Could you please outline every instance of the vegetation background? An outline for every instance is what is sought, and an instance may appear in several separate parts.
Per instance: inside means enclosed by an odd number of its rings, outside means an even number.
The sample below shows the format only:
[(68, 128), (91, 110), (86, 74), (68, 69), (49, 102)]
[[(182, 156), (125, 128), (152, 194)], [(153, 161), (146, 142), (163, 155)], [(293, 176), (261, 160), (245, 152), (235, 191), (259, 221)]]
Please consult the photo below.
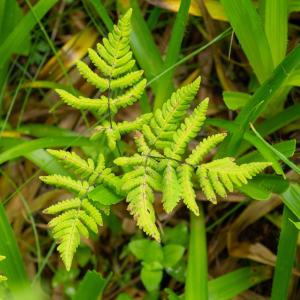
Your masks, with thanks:
[[(298, 231), (300, 227), (299, 145), (300, 111), (299, 93), (300, 79), (300, 56), (299, 37), (300, 1), (296, 0), (181, 0), (102, 0), (0, 0), (0, 7), (0, 227), (0, 298), (9, 299), (115, 299), (119, 300), (142, 299), (181, 299), (184, 292), (186, 300), (222, 299), (300, 299)], [(274, 166), (248, 185), (214, 205), (206, 201), (202, 193), (197, 193), (197, 200), (203, 204), (203, 212), (199, 218), (190, 215), (185, 207), (179, 204), (173, 214), (165, 214), (159, 201), (154, 202), (159, 226), (164, 235), (161, 245), (144, 237), (127, 211), (125, 201), (114, 206), (98, 236), (82, 240), (70, 272), (65, 270), (47, 226), (50, 217), (42, 213), (43, 209), (67, 196), (67, 191), (50, 189), (39, 180), (40, 175), (64, 172), (62, 166), (44, 149), (51, 148), (71, 149), (81, 154), (94, 154), (97, 149), (87, 136), (96, 121), (94, 115), (81, 112), (63, 104), (53, 90), (57, 88), (72, 91), (74, 87), (87, 96), (95, 96), (95, 89), (81, 78), (75, 67), (77, 61), (86, 57), (89, 48), (93, 48), (111, 30), (113, 25), (128, 8), (133, 8), (131, 46), (138, 64), (148, 80), (148, 89), (141, 101), (118, 114), (118, 120), (127, 120), (160, 107), (175, 89), (191, 82), (200, 75), (202, 80), (196, 102), (209, 96), (210, 102), (205, 130), (201, 131), (201, 137), (220, 132), (228, 131), (228, 139), (211, 155), (236, 157), (238, 162), (269, 161)], [(128, 153), (133, 150), (132, 135), (125, 138)], [(187, 266), (200, 266), (192, 270)]]

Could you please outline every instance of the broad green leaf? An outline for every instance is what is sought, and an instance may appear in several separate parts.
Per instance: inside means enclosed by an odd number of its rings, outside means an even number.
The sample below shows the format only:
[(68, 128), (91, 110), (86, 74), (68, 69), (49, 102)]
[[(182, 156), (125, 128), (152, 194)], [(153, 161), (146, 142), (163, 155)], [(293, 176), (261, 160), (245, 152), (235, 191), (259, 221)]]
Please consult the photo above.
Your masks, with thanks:
[(188, 228), (186, 223), (181, 223), (173, 227), (165, 227), (162, 237), (163, 243), (166, 244), (176, 244), (184, 246), (184, 247), (187, 246), (188, 242)]
[(182, 257), (184, 253), (185, 249), (183, 246), (172, 244), (174, 245), (170, 244), (168, 245), (163, 247), (163, 266), (166, 268), (170, 268), (174, 266)]
[(157, 262), (153, 262), (151, 263), (144, 263), (144, 264), (141, 271), (141, 278), (142, 282), (147, 290), (148, 292), (154, 291), (159, 289), (160, 283), (162, 279), (163, 274), (161, 265)]
[(238, 92), (225, 91), (224, 93), (223, 91), (223, 99), (228, 109), (232, 110), (236, 110), (241, 108), (244, 107), (251, 97), (250, 95), (246, 93)]
[(77, 290), (75, 294), (72, 298), (72, 300), (83, 300), (81, 299), (97, 300), (101, 298), (104, 290), (110, 278), (104, 279), (99, 273), (94, 270), (92, 271), (87, 271), (87, 272), (82, 280), (79, 285)]
[(108, 188), (103, 185), (99, 185), (90, 192), (88, 193), (88, 197), (94, 201), (99, 203), (103, 205), (112, 205), (120, 202), (125, 198), (123, 197), (125, 196), (116, 194), (115, 192)]
[(162, 262), (163, 260), (163, 252), (161, 246), (158, 242), (145, 239), (141, 239), (139, 240), (135, 240), (130, 242), (129, 245), (129, 249), (138, 259), (143, 261), (147, 263), (158, 262)]
[(121, 294), (119, 294), (116, 299), (117, 300), (133, 300), (133, 298), (127, 294), (123, 293)]

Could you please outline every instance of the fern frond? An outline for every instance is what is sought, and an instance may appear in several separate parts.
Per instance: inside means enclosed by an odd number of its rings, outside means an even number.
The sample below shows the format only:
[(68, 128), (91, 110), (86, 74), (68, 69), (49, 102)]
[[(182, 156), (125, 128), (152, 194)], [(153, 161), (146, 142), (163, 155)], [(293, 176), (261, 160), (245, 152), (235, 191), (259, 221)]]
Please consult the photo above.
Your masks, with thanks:
[(77, 97), (68, 92), (64, 90), (58, 89), (56, 89), (57, 94), (60, 96), (61, 100), (72, 107), (83, 110), (89, 110), (98, 113), (99, 115), (104, 113), (107, 111), (108, 107), (108, 102), (107, 97), (103, 96), (99, 99), (94, 99), (78, 96), (80, 97)]
[(45, 210), (45, 213), (52, 214), (59, 214), (58, 216), (52, 219), (49, 223), (49, 225), (52, 230), (52, 234), (59, 244), (58, 249), (67, 270), (70, 270), (73, 257), (80, 242), (80, 235), (87, 237), (89, 236), (89, 230), (95, 233), (98, 233), (98, 225), (103, 225), (101, 213), (88, 199), (73, 198), (73, 199), (64, 200), (51, 206)]
[(197, 169), (197, 174), (199, 179), (200, 185), (207, 199), (216, 204), (216, 194), (222, 197), (226, 197), (226, 190), (232, 192), (235, 186), (240, 186), (247, 183), (249, 179), (250, 179), (271, 164), (267, 163), (261, 163), (261, 162), (245, 164), (239, 166), (230, 158), (224, 158), (213, 161), (209, 163), (203, 164)]
[(178, 167), (178, 179), (182, 198), (184, 203), (194, 214), (198, 216), (199, 214), (199, 209), (195, 199), (196, 197), (195, 190), (194, 192), (192, 180), (193, 168), (187, 164), (183, 164)]
[(75, 180), (67, 176), (57, 175), (50, 175), (46, 176), (39, 176), (40, 180), (41, 180), (47, 184), (51, 185), (74, 192), (80, 196), (81, 196), (89, 192), (92, 187), (91, 188), (89, 184), (87, 181), (83, 181)]
[(78, 61), (76, 65), (79, 72), (84, 79), (92, 85), (93, 85), (101, 91), (103, 92), (107, 90), (109, 87), (109, 80), (101, 77), (98, 75), (93, 71), (92, 71), (88, 65), (81, 61)]
[(198, 165), (209, 152), (218, 144), (223, 141), (226, 136), (226, 133), (219, 133), (221, 134), (216, 134), (208, 137), (204, 139), (199, 143), (186, 160), (187, 163), (193, 165)]
[(69, 199), (61, 201), (60, 202), (49, 207), (43, 211), (44, 213), (49, 214), (56, 214), (67, 210), (79, 208), (81, 205), (81, 200), (78, 198), (71, 198), (73, 199)]
[(124, 88), (131, 86), (136, 83), (141, 79), (144, 72), (145, 71), (140, 70), (138, 71), (136, 71), (130, 72), (122, 77), (111, 79), (110, 84), (111, 89)]
[(179, 201), (180, 199), (180, 187), (177, 176), (176, 170), (174, 166), (173, 161), (169, 160), (168, 161), (166, 167), (163, 174), (162, 192), (163, 194), (162, 200), (163, 206), (166, 212), (169, 213), (172, 211)]
[(58, 159), (61, 160), (65, 167), (72, 170), (74, 174), (79, 175), (80, 173), (80, 178), (84, 179), (90, 177), (93, 173), (95, 169), (95, 165), (93, 160), (90, 157), (86, 160), (83, 159), (78, 155), (74, 152), (70, 152), (62, 150), (56, 150), (48, 149), (47, 151), (53, 156)]
[(186, 114), (187, 111), (199, 88), (200, 82), (200, 77), (190, 84), (185, 86), (173, 93), (170, 99), (164, 103), (162, 109), (159, 109), (154, 112), (154, 117), (151, 121), (149, 126), (146, 124), (143, 128), (143, 133), (148, 141), (150, 145), (155, 145), (156, 148), (162, 149), (165, 147), (169, 146), (171, 140), (172, 140), (174, 132), (175, 132)]
[(174, 156), (175, 157), (183, 155), (186, 149), (187, 144), (197, 135), (201, 128), (206, 118), (205, 117), (208, 105), (208, 99), (204, 99), (198, 106), (189, 117), (186, 118), (174, 135), (172, 145), (171, 143), (170, 148)]

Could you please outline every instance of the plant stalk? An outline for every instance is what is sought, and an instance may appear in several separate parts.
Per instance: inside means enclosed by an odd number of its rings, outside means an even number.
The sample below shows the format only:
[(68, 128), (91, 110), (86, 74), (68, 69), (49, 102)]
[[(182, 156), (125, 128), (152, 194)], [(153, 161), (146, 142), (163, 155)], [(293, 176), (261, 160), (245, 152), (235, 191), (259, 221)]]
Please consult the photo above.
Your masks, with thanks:
[(199, 204), (199, 209), (200, 213), (198, 217), (191, 213), (191, 227), (189, 247), (188, 262), (186, 282), (185, 289), (185, 300), (208, 300), (208, 274), (207, 255), (206, 238), (205, 217), (203, 211), (202, 204)]

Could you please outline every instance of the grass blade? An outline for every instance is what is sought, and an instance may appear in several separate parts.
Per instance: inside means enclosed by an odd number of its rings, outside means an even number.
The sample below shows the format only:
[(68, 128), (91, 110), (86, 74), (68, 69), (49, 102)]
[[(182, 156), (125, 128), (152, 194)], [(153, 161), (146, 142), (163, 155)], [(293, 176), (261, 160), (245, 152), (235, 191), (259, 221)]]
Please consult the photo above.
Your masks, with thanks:
[(285, 56), (287, 47), (288, 35), (288, 0), (265, 0), (265, 30), (267, 38), (270, 48), (272, 56), (274, 66), (276, 67), (282, 60)]
[[(191, 0), (182, 0), (180, 6), (172, 31), (171, 37), (169, 42), (165, 60), (164, 64), (164, 68), (168, 68), (177, 62), (180, 53), (182, 41), (184, 36), (185, 27), (188, 19), (189, 13), (189, 9)], [(175, 69), (173, 69), (164, 75), (160, 80), (158, 84), (158, 88), (154, 103), (154, 110), (161, 107), (163, 104), (169, 97), (173, 91), (174, 88), (172, 80)]]
[(5, 210), (2, 204), (0, 204), (0, 234), (1, 238), (0, 249), (0, 254), (7, 258), (3, 261), (2, 261), (0, 266), (2, 271), (8, 279), (7, 283), (9, 288), (14, 292), (20, 289), (24, 289), (29, 286), (29, 282), (19, 250), (13, 231), (10, 225), (6, 215)]
[(261, 266), (263, 267), (248, 267), (242, 268), (224, 275), (212, 280), (208, 282), (209, 294), (209, 300), (227, 300), (232, 299), (239, 294), (253, 286), (257, 284), (270, 278), (271, 276), (271, 271), (269, 267)]
[(253, 131), (256, 135), (265, 145), (271, 151), (287, 165), (297, 173), (300, 175), (300, 168), (286, 157), (286, 156), (272, 146), (263, 139), (263, 138), (256, 130), (253, 126), (252, 124), (250, 125)]
[[(282, 227), (279, 241), (275, 271), (272, 287), (271, 300), (283, 300), (288, 299), (288, 292), (289, 282), (292, 274), (292, 270), (295, 258), (296, 249), (297, 245), (298, 231), (297, 229), (291, 221), (297, 221), (296, 217), (287, 206), (284, 206), (283, 214)], [(290, 197), (290, 189), (283, 194), (283, 198)], [(293, 200), (295, 201), (299, 200), (299, 198)]]
[(254, 4), (249, 0), (242, 0), (238, 1), (234, 0), (221, 0), (225, 10), (225, 12), (244, 51), (260, 83), (261, 83), (267, 79), (273, 70), (273, 65), (271, 53), (267, 38), (263, 26), (262, 21), (256, 10)]
[(206, 236), (205, 221), (203, 209), (199, 206), (200, 211), (200, 215), (196, 216), (191, 212), (191, 228), (188, 259), (187, 274), (185, 288), (185, 300), (208, 300), (208, 272), (207, 259)]
[[(254, 123), (272, 99), (274, 95), (280, 88), (284, 83), (288, 75), (295, 69), (296, 69), (300, 62), (300, 45), (299, 45), (291, 51), (286, 57), (277, 67), (273, 72), (270, 78), (263, 83), (257, 90), (241, 111), (237, 117), (234, 122), (239, 128), (239, 130), (229, 136), (226, 140), (222, 145), (220, 153), (225, 154), (230, 156), (234, 156), (239, 147), (240, 143), (249, 123)], [(226, 152), (224, 151), (226, 148)]]
[(54, 138), (42, 138), (30, 141), (23, 142), (0, 154), (0, 164), (24, 155), (29, 153), (35, 150), (39, 149), (55, 147), (68, 147), (75, 146), (90, 145), (91, 143), (89, 139), (82, 137), (78, 138), (70, 137), (56, 137)]
[(27, 15), (22, 18), (18, 24), (10, 34), (5, 40), (0, 47), (0, 55), (1, 59), (0, 64), (0, 69), (6, 62), (15, 51), (20, 48), (20, 47), (30, 32), (40, 19), (55, 5), (58, 0), (40, 0)]

